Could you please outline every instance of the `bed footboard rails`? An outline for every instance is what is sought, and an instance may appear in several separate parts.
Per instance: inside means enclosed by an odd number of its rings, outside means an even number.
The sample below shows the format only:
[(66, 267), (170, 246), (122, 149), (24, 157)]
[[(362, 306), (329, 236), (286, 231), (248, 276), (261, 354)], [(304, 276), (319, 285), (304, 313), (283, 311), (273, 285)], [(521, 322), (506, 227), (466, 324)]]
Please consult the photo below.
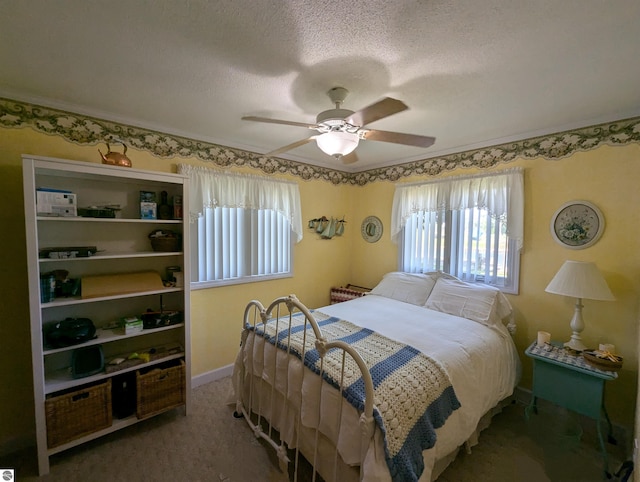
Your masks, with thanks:
[[(327, 461), (326, 452), (320, 457), (318, 447), (321, 435), (319, 423), (312, 427), (304, 427), (302, 423), (302, 390), (298, 391), (298, 381), (300, 377), (312, 376), (326, 378), (325, 359), (330, 350), (333, 376), (332, 384), (344, 397), (344, 385), (345, 371), (354, 372), (361, 377), (365, 395), (359, 418), (359, 428), (361, 439), (359, 479), (362, 480), (365, 457), (374, 434), (373, 401), (374, 388), (371, 375), (363, 359), (353, 347), (343, 341), (326, 339), (311, 311), (293, 295), (276, 298), (266, 309), (258, 300), (249, 301), (244, 313), (241, 348), (235, 368), (234, 379), (236, 391), (236, 416), (244, 418), (256, 437), (265, 440), (276, 452), (281, 470), (286, 473), (293, 461), (293, 480), (316, 480), (316, 472), (325, 480), (339, 480), (340, 455), (336, 447), (331, 462)], [(312, 474), (299, 475), (301, 454), (308, 461)], [(317, 359), (315, 373), (302, 364), (311, 354)], [(318, 413), (323, 403), (323, 390), (319, 390), (317, 403)], [(292, 346), (292, 333), (296, 334), (298, 340), (302, 339), (302, 345)], [(340, 379), (335, 381), (336, 359), (341, 360), (342, 364), (338, 369)], [(260, 347), (256, 342), (260, 334), (266, 339)], [(292, 361), (295, 357), (298, 368), (292, 368)], [(268, 350), (277, 353), (269, 355), (263, 354)], [(300, 440), (304, 430), (306, 441)], [(338, 403), (340, 412), (344, 403)], [(336, 420), (341, 421), (341, 411)], [(267, 336), (267, 322), (269, 326), (269, 336)], [(286, 353), (287, 363), (282, 360)], [(309, 445), (310, 432), (313, 439)]]

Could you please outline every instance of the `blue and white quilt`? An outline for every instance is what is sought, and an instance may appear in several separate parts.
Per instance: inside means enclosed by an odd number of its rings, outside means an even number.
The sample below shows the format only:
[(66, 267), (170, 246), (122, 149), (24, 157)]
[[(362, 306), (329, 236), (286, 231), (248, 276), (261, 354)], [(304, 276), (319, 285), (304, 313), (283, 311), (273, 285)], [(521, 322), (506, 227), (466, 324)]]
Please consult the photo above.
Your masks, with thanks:
[[(374, 417), (384, 436), (386, 461), (393, 481), (417, 481), (424, 469), (422, 451), (433, 447), (436, 441), (436, 429), (442, 426), (450, 415), (459, 408), (460, 404), (446, 372), (437, 362), (413, 347), (385, 337), (369, 329), (359, 327), (349, 322), (315, 311), (313, 315), (326, 339), (331, 341), (340, 340), (349, 344), (357, 350), (369, 368), (374, 384)], [(256, 325), (255, 332), (273, 345), (286, 350), (289, 342), (289, 350), (301, 360), (304, 352), (304, 364), (316, 373), (320, 373), (320, 357), (315, 347), (315, 337), (309, 326), (304, 337), (305, 315), (297, 312), (292, 318), (291, 330), (287, 329), (284, 322), (279, 324), (276, 334), (276, 320)], [(346, 357), (348, 366), (343, 377), (344, 397), (355, 407), (361, 411), (364, 407), (364, 386), (359, 369), (350, 357)], [(341, 375), (342, 353), (332, 349), (326, 356), (322, 369), (325, 380), (338, 388)], [(254, 329), (247, 325), (248, 330)]]

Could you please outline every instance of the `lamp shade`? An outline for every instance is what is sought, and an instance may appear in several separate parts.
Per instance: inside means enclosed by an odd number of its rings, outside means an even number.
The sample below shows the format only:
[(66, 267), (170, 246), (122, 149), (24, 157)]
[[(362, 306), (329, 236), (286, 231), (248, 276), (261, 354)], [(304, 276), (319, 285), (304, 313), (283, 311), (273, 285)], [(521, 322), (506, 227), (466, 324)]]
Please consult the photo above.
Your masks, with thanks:
[(573, 261), (569, 260), (564, 263), (544, 291), (551, 293), (577, 298), (608, 301), (616, 300), (615, 299), (606, 282), (594, 262)]
[(316, 140), (318, 147), (327, 154), (333, 156), (344, 156), (352, 152), (359, 145), (359, 138), (358, 134), (336, 131), (332, 131), (323, 134), (317, 137)]

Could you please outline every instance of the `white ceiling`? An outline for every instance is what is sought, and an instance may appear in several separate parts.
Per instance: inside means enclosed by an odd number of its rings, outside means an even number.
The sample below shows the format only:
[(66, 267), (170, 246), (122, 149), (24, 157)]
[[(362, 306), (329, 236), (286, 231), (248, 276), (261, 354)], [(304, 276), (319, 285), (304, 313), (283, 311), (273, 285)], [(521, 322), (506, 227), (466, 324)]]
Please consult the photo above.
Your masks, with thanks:
[(357, 110), (388, 95), (404, 101), (411, 109), (371, 124), (371, 128), (433, 136), (438, 140), (427, 149), (363, 140), (357, 150), (359, 162), (344, 167), (310, 143), (280, 157), (354, 172), (640, 115), (640, 0), (412, 0), (223, 0), (0, 0), (0, 96), (39, 104), (262, 153), (307, 137), (313, 132), (303, 128), (241, 121), (246, 114), (314, 124), (317, 113), (333, 107), (325, 92), (338, 85), (351, 91), (342, 108)]

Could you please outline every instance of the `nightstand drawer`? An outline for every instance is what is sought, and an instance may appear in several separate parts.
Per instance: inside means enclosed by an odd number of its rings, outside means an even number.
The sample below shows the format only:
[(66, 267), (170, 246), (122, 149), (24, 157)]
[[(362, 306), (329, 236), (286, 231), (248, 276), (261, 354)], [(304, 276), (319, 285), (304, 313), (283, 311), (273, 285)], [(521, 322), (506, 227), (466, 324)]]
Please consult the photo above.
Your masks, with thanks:
[(539, 360), (534, 360), (533, 394), (538, 397), (549, 401), (568, 409), (595, 419), (599, 418), (603, 400), (604, 386), (605, 380), (579, 371), (568, 369), (562, 366)]

